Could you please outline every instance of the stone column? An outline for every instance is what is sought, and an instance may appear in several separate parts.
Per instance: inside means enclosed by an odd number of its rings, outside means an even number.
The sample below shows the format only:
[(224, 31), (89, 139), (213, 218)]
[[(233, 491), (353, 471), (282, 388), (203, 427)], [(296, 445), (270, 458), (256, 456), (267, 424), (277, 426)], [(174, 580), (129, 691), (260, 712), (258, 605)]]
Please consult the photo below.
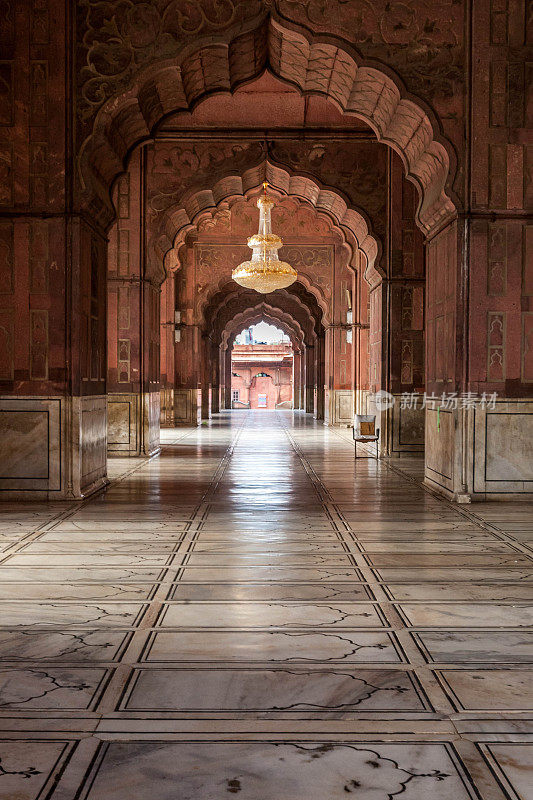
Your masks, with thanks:
[(307, 343), (305, 353), (305, 371), (304, 394), (304, 409), (306, 413), (314, 413), (314, 400), (315, 378), (315, 346)]
[(293, 407), (296, 411), (301, 408), (300, 401), (301, 375), (301, 360), (302, 356), (300, 350), (295, 350), (293, 357)]
[(338, 324), (327, 329), (325, 341), (326, 357), (325, 365), (326, 369), (327, 400), (325, 406), (325, 424), (348, 426), (353, 423), (354, 403), (354, 392), (352, 386), (351, 370), (352, 358), (352, 344), (348, 342), (347, 331), (347, 325)]
[(108, 263), (108, 454), (112, 456), (151, 456), (159, 450), (160, 401), (159, 382), (160, 356), (160, 289), (146, 275), (144, 256), (143, 220), (143, 173), (142, 152), (138, 151), (132, 155), (129, 171), (117, 181), (113, 194), (118, 217), (109, 234)]
[[(395, 457), (423, 452), (425, 411), (422, 407), (422, 396), (425, 389), (424, 308), (425, 278), (424, 238), (415, 221), (418, 198), (416, 188), (405, 178), (403, 165), (397, 155), (390, 151), (389, 160), (389, 187), (390, 203), (389, 233), (390, 253), (384, 285), (387, 293), (388, 373), (383, 379), (395, 403), (383, 412), (382, 419), (383, 430), (382, 441), (388, 454)], [(419, 397), (420, 403), (402, 403), (402, 396), (414, 394)]]
[(220, 408), (226, 410), (231, 409), (231, 349), (227, 346), (221, 346), (219, 352), (219, 371), (221, 383), (220, 386)]
[(181, 329), (181, 341), (176, 344), (175, 359), (176, 367), (175, 390), (175, 421), (177, 425), (197, 425), (201, 423), (202, 405), (201, 374), (201, 357), (202, 333), (199, 325), (184, 324)]
[(175, 285), (174, 274), (170, 274), (163, 283), (161, 289), (161, 322), (160, 326), (161, 354), (160, 386), (161, 402), (161, 425), (167, 427), (172, 427), (174, 423), (174, 390), (175, 368), (174, 360), (175, 344)]
[(212, 366), (210, 362), (210, 356), (211, 352), (210, 341), (206, 336), (202, 336), (201, 345), (201, 359), (200, 372), (201, 378), (200, 382), (201, 390), (201, 415), (202, 419), (209, 419), (211, 415), (212, 397)]
[(220, 364), (218, 356), (218, 348), (213, 344), (210, 349), (210, 357), (212, 381), (211, 410), (212, 413), (218, 413), (220, 410)]
[(317, 354), (316, 358), (317, 372), (317, 388), (316, 411), (316, 418), (320, 420), (325, 420), (325, 338), (325, 334), (322, 333), (317, 336), (316, 343)]
[(361, 253), (357, 254), (357, 289), (355, 295), (355, 301), (353, 309), (355, 328), (355, 412), (361, 414), (365, 414), (367, 407), (367, 398), (370, 390), (369, 323), (369, 298), (370, 286), (364, 276), (367, 269), (367, 262), (365, 256)]
[(73, 41), (72, 4), (55, 4), (53, 15), (46, 3), (4, 3), (0, 35), (2, 43), (0, 178), (0, 289), (2, 296), (0, 315), (0, 493), (3, 499), (29, 500), (83, 498), (106, 483), (106, 374), (105, 370), (106, 286), (106, 226), (110, 220), (96, 205), (92, 214), (84, 213), (75, 188), (74, 131), (69, 110), (74, 99), (70, 73), (65, 71)]
[(526, 62), (531, 36), (527, 16), (516, 9), (475, 0), (472, 5), (472, 84), (467, 100), (470, 109), (472, 140), (466, 171), (465, 214), (429, 241), (427, 260), (427, 367), (428, 389), (436, 394), (458, 392), (458, 408), (438, 402), (426, 412), (426, 482), (457, 501), (533, 498), (533, 228), (531, 221), (533, 206), (533, 150), (528, 144), (528, 99), (530, 95)]

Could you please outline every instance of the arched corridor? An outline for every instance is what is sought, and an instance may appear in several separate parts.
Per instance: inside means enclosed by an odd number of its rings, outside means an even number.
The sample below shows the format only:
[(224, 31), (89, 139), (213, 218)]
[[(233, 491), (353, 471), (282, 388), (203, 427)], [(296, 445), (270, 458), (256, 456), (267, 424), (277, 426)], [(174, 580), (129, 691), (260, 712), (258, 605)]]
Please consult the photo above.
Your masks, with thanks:
[[(0, 800), (252, 800), (425, 800), (533, 800), (532, 590), (533, 582), (533, 277), (532, 0), (8, 0), (0, 0)], [(263, 322), (279, 331), (271, 343), (240, 335)]]
[[(243, 797), (252, 799), (333, 800), (356, 790), (363, 797), (392, 797), (404, 781), (437, 799), (501, 798), (488, 765), (494, 765), (520, 788), (523, 741), (484, 745), (490, 731), (517, 730), (524, 706), (531, 708), (530, 634), (523, 628), (531, 621), (527, 580), (531, 572), (531, 519), (519, 506), (480, 504), (472, 510), (456, 507), (423, 488), (416, 476), (383, 461), (353, 459), (353, 444), (344, 430), (327, 428), (301, 413), (225, 412), (205, 426), (164, 432), (161, 456), (149, 461), (114, 460), (114, 481), (104, 495), (57, 509), (32, 506), (33, 523), (18, 505), (9, 509), (10, 523), (3, 523), (1, 673), (3, 725), (9, 722), (17, 746), (3, 744), (2, 764), (22, 770), (1, 777), (9, 797), (37, 797), (18, 788), (57, 785), (53, 799), (122, 800), (156, 797), (161, 800), (219, 798), (238, 788)], [(54, 738), (40, 738), (46, 728)]]

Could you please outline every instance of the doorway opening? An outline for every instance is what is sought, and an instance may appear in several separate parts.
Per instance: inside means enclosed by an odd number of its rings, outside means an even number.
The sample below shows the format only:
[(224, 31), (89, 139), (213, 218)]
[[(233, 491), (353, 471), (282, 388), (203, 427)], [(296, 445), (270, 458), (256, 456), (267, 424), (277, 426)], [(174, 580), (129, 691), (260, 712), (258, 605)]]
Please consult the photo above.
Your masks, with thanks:
[(294, 355), (290, 339), (282, 330), (261, 320), (259, 323), (246, 328), (235, 338), (231, 358), (231, 409), (269, 410), (283, 409), (292, 409), (294, 405)]

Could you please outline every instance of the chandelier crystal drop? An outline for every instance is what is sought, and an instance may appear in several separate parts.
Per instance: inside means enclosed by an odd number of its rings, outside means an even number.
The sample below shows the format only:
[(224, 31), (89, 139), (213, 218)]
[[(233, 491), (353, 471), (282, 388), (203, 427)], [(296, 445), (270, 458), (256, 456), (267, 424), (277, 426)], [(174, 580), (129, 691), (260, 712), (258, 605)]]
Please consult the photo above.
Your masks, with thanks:
[(259, 232), (248, 239), (247, 244), (252, 250), (251, 260), (243, 262), (232, 271), (232, 279), (244, 287), (253, 289), (260, 293), (264, 294), (290, 286), (297, 278), (297, 273), (291, 265), (279, 260), (277, 251), (281, 248), (283, 243), (280, 237), (272, 233), (271, 222), (271, 210), (275, 204), (271, 196), (267, 194), (268, 183), (263, 183), (264, 193), (258, 198), (257, 205), (260, 209)]

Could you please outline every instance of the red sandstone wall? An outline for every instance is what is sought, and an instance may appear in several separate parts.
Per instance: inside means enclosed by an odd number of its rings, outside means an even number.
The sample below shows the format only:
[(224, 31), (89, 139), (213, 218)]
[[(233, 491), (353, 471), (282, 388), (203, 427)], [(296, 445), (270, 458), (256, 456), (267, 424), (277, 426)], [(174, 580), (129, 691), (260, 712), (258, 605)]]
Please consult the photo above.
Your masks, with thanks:
[(496, 393), (507, 397), (531, 396), (533, 384), (533, 234), (533, 226), (526, 226), (522, 220), (498, 222), (476, 221), (473, 225), (472, 250), (472, 264), (469, 301), (470, 318), (474, 321), (469, 333), (470, 363), (469, 381), (470, 391)]
[(278, 391), (271, 377), (254, 377), (252, 380), (249, 393), (250, 399), (250, 407), (253, 409), (259, 409), (259, 396), (266, 396), (266, 406), (261, 405), (261, 408), (271, 410), (275, 409), (278, 398)]
[(140, 355), (141, 351), (140, 330), (141, 298), (140, 294), (141, 248), (141, 238), (139, 228), (142, 211), (141, 206), (141, 182), (142, 178), (140, 153), (136, 152), (132, 157), (128, 172), (118, 180), (113, 193), (114, 201), (117, 212), (117, 220), (109, 232), (108, 264), (108, 392), (138, 392), (140, 388)]
[[(290, 348), (285, 345), (269, 345), (265, 346), (255, 345), (235, 345), (234, 353), (247, 356), (247, 360), (233, 360), (231, 368), (231, 392), (239, 390), (239, 401), (245, 404), (250, 404), (250, 408), (254, 409), (258, 408), (258, 395), (263, 394), (267, 395), (267, 404), (265, 408), (273, 409), (281, 403), (293, 401), (293, 360)], [(260, 354), (265, 351), (274, 356), (279, 356), (281, 360), (274, 362), (260, 359)], [(266, 373), (267, 377), (258, 377), (258, 373)]]
[(475, 55), (472, 92), (472, 162), (470, 200), (472, 209), (478, 217), (471, 224), (468, 314), (471, 321), (468, 339), (468, 389), (478, 392), (497, 392), (507, 398), (533, 396), (533, 226), (531, 222), (533, 207), (533, 147), (531, 133), (533, 122), (531, 52), (533, 29), (530, 4), (516, 1), (487, 3), (477, 0), (473, 5), (473, 43)]
[(139, 392), (142, 386), (145, 391), (157, 391), (159, 387), (160, 357), (160, 289), (157, 283), (146, 279), (142, 222), (144, 215), (142, 204), (142, 192), (143, 170), (141, 153), (137, 150), (132, 156), (128, 172), (117, 181), (113, 194), (117, 218), (109, 233), (108, 260), (108, 335), (107, 340), (108, 392)]
[(460, 369), (457, 362), (458, 356), (458, 331), (457, 326), (459, 295), (457, 257), (457, 226), (453, 223), (429, 242), (427, 252), (427, 293), (426, 316), (426, 346), (427, 392), (439, 394), (457, 391), (461, 380)]
[(390, 256), (389, 273), (391, 284), (390, 295), (389, 326), (391, 331), (389, 360), (390, 364), (390, 392), (397, 393), (417, 391), (423, 392), (425, 388), (424, 308), (425, 285), (425, 265), (423, 237), (415, 222), (415, 216), (418, 200), (416, 187), (405, 178), (403, 165), (397, 154), (392, 154), (390, 161)]
[(70, 390), (75, 394), (93, 395), (105, 392), (105, 238), (91, 220), (69, 215), (75, 202), (70, 192), (75, 177), (70, 152), (72, 130), (64, 133), (71, 98), (65, 68), (71, 37), (64, 3), (5, 2), (0, 15), (0, 211), (12, 216), (0, 221), (0, 394), (61, 395)]

